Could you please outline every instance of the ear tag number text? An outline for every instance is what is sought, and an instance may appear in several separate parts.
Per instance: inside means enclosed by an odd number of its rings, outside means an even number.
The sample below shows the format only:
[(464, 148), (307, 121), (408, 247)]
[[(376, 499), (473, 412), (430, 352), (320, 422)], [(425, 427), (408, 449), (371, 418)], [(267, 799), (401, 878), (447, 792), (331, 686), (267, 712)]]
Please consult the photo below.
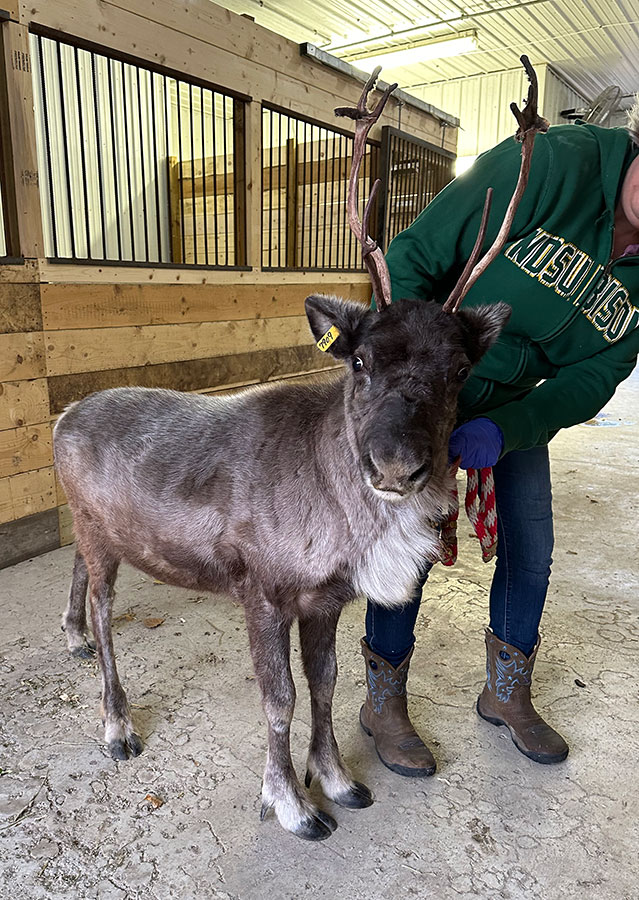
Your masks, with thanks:
[(335, 341), (339, 337), (340, 333), (336, 326), (332, 326), (320, 339), (317, 343), (317, 347), (323, 352), (326, 352), (328, 349)]

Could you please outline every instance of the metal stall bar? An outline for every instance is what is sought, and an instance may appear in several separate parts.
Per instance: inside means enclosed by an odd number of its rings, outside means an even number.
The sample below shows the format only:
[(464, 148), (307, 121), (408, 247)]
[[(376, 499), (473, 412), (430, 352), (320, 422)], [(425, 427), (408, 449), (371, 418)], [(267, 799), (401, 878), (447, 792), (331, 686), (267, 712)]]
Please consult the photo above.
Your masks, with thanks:
[(377, 242), (386, 250), (393, 237), (411, 224), (414, 219), (453, 177), (453, 170), (456, 154), (401, 131), (391, 126), (383, 126), (380, 156), (380, 175), (382, 179), (381, 202), (378, 215)]
[(31, 38), (39, 87), (37, 119), (40, 130), (41, 165), (47, 189), (42, 198), (44, 226), (54, 261), (88, 261), (114, 264), (215, 266), (229, 268), (246, 267), (246, 172), (245, 105), (251, 97), (88, 42), (33, 25)]

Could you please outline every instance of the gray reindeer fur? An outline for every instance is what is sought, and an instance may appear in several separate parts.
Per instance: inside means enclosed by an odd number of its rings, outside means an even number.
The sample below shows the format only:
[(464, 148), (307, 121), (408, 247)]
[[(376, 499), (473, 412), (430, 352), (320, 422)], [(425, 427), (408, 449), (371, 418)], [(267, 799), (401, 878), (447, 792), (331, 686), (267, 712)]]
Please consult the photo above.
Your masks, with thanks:
[(331, 707), (336, 675), (335, 629), (343, 605), (361, 593), (387, 606), (403, 603), (409, 595), (422, 559), (437, 556), (438, 534), (432, 523), (446, 516), (451, 485), (447, 455), (448, 438), (455, 423), (458, 392), (470, 368), (494, 342), (510, 311), (502, 304), (464, 310), (452, 317), (434, 303), (402, 300), (379, 313), (337, 298), (314, 296), (306, 300), (307, 315), (316, 340), (335, 324), (341, 333), (329, 352), (348, 363), (342, 376), (326, 383), (261, 386), (232, 396), (213, 398), (145, 388), (120, 388), (97, 393), (70, 407), (57, 422), (54, 440), (56, 466), (73, 512), (77, 549), (70, 599), (62, 621), (70, 650), (78, 656), (88, 654), (85, 596), (88, 588), (93, 631), (103, 678), (102, 703), (106, 740), (115, 759), (138, 755), (142, 749), (116, 669), (110, 624), (116, 568), (122, 559), (167, 583), (229, 594), (244, 605), (253, 660), (268, 722), (268, 756), (263, 785), (263, 809), (273, 806), (282, 826), (305, 838), (322, 839), (337, 826), (333, 819), (313, 804), (293, 772), (288, 737), (295, 698), (289, 663), (289, 631), (298, 618), (303, 661), (311, 693), (313, 720), (308, 765), (309, 777), (318, 777), (326, 797), (353, 809), (373, 802), (367, 787), (353, 780), (341, 759), (332, 730)]

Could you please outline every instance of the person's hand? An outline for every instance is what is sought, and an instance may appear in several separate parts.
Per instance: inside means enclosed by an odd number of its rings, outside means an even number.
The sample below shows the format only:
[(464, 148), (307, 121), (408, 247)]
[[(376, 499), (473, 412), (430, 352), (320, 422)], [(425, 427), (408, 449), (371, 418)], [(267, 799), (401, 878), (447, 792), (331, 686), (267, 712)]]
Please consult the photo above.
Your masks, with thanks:
[(469, 421), (452, 432), (449, 443), (449, 462), (459, 459), (459, 465), (462, 469), (491, 467), (497, 462), (503, 450), (504, 440), (502, 430), (489, 418), (481, 417)]

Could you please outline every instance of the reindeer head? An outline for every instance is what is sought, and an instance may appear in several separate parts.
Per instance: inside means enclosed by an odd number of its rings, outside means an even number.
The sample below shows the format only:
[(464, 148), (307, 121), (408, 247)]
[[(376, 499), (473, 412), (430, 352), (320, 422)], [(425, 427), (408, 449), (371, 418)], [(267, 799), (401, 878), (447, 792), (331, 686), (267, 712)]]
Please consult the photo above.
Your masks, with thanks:
[(346, 424), (350, 444), (366, 482), (385, 499), (398, 500), (415, 495), (433, 479), (441, 486), (448, 465), (447, 442), (455, 423), (458, 394), (472, 367), (492, 345), (511, 314), (509, 305), (503, 303), (458, 310), (468, 290), (504, 245), (527, 180), (535, 133), (548, 129), (548, 123), (537, 114), (537, 78), (527, 57), (521, 56), (531, 83), (524, 112), (510, 104), (520, 126), (515, 138), (522, 143), (522, 161), (519, 179), (497, 238), (483, 258), (479, 259), (489, 216), (492, 190), (487, 193), (479, 234), (472, 253), (455, 288), (443, 306), (423, 300), (401, 300), (391, 305), (390, 276), (381, 250), (368, 234), (368, 217), (380, 180), (376, 180), (364, 211), (363, 222), (359, 219), (357, 189), (360, 163), (364, 153), (367, 136), (396, 85), (388, 86), (374, 110), (367, 109), (367, 100), (379, 74), (379, 68), (369, 77), (356, 108), (338, 108), (336, 114), (352, 118), (356, 124), (347, 204), (350, 227), (362, 246), (363, 258), (370, 275), (379, 311), (368, 310), (359, 304), (317, 294), (306, 299), (306, 313), (318, 345), (346, 363), (345, 398)]
[(510, 307), (500, 304), (464, 309), (453, 317), (433, 301), (401, 300), (377, 312), (357, 303), (319, 294), (306, 298), (306, 312), (315, 338), (319, 341), (331, 327), (340, 333), (326, 351), (345, 363), (345, 416), (348, 439), (364, 480), (381, 498), (396, 501), (413, 496), (424, 488), (432, 478), (437, 486), (442, 486), (448, 467), (448, 440), (455, 423), (458, 395), (473, 366), (494, 342), (510, 314)]

